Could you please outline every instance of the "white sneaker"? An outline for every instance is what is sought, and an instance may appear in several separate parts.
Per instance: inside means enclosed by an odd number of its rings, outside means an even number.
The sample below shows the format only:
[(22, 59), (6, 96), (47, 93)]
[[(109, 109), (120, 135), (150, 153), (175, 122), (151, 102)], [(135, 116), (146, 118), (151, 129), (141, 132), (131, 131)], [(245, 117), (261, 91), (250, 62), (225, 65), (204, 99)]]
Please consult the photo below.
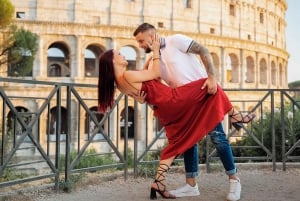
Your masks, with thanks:
[(230, 187), (229, 192), (227, 196), (227, 200), (232, 201), (238, 201), (240, 198), (241, 191), (241, 187), (240, 180), (238, 180), (230, 179), (229, 181)]
[(192, 196), (196, 196), (200, 195), (199, 188), (198, 190), (198, 186), (197, 184), (193, 187), (188, 184), (186, 184), (186, 185), (175, 190), (172, 190), (168, 192), (171, 193), (171, 194), (176, 196), (177, 197), (183, 197)]

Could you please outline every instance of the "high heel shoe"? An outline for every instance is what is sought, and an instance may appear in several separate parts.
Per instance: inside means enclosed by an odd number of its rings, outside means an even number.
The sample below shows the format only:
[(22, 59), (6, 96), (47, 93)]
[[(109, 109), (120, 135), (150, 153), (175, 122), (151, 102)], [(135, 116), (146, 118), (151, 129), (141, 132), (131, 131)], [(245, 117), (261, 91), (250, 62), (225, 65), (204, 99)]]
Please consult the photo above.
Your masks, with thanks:
[[(231, 125), (238, 131), (243, 127), (242, 123), (248, 123), (250, 122), (254, 119), (256, 115), (253, 113), (248, 114), (245, 116), (243, 116), (240, 112), (236, 113), (234, 113), (234, 108), (231, 115), (228, 116), (232, 119), (236, 121), (235, 122), (231, 122)], [(240, 115), (241, 119), (236, 118), (237, 115)]]
[[(158, 170), (157, 169), (157, 174), (159, 175), (154, 181), (153, 183), (157, 185), (155, 186), (158, 188), (151, 187), (150, 195), (150, 199), (153, 200), (157, 199), (157, 197), (156, 192), (160, 194), (163, 198), (168, 199), (174, 199), (177, 197), (171, 194), (167, 191), (166, 190), (166, 185), (161, 182), (165, 180), (165, 173), (169, 170), (169, 166), (165, 164), (160, 164)], [(162, 189), (159, 188), (162, 186)]]

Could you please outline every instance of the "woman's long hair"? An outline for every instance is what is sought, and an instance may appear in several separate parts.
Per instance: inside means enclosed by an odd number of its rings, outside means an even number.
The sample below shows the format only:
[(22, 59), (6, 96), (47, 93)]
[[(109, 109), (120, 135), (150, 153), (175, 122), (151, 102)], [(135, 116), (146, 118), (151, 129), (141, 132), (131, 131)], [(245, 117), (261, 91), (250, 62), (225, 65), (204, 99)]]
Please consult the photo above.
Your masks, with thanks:
[(106, 51), (100, 56), (99, 63), (99, 68), (98, 89), (98, 111), (102, 113), (107, 112), (108, 109), (112, 108), (114, 102), (114, 98), (115, 86), (114, 87), (115, 79), (114, 75), (113, 56), (113, 49)]

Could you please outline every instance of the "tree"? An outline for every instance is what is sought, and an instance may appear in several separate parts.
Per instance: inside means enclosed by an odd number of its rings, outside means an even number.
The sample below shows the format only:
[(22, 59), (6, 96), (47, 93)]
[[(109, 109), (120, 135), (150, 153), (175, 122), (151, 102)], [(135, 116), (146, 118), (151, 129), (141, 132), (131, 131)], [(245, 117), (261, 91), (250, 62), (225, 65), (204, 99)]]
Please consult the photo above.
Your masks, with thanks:
[(38, 49), (38, 43), (37, 45), (38, 36), (29, 31), (22, 28), (19, 29), (15, 28), (16, 29), (13, 33), (13, 37), (14, 41), (12, 46), (9, 49), (8, 53), (9, 65), (9, 69), (8, 74), (12, 76), (31, 76), (34, 59), (36, 53)]
[(38, 36), (31, 32), (22, 28), (18, 28), (14, 25), (12, 25), (7, 36), (5, 41), (0, 47), (0, 64), (8, 64), (8, 75), (13, 76), (29, 76), (31, 75), (34, 58), (36, 53), (38, 49), (38, 43), (37, 45)]
[(3, 29), (7, 27), (12, 22), (13, 18), (14, 11), (14, 7), (10, 0), (0, 0), (0, 29)]
[[(0, 44), (0, 66), (4, 64), (8, 64), (8, 75), (13, 76), (30, 76), (32, 72), (33, 61), (38, 48), (37, 43), (38, 36), (33, 33), (22, 28), (18, 28), (17, 26), (12, 24), (13, 21), (14, 7), (10, 0), (0, 0), (0, 36), (2, 36), (2, 44)], [(9, 27), (9, 29), (6, 28)]]

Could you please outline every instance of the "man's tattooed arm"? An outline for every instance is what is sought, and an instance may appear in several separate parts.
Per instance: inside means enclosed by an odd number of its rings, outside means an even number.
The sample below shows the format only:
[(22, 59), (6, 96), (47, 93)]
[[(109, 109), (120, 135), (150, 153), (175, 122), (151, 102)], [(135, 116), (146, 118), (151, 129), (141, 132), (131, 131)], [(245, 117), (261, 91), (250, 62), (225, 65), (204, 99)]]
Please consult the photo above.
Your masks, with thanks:
[(204, 65), (209, 76), (215, 76), (215, 71), (213, 61), (210, 53), (208, 49), (204, 46), (194, 41), (191, 46), (188, 50), (189, 53), (198, 54), (199, 54), (200, 58), (201, 58), (202, 62)]
[(201, 88), (203, 88), (201, 89), (207, 88), (207, 92), (210, 94), (215, 94), (217, 91), (217, 84), (215, 76), (215, 72), (214, 67), (213, 60), (210, 53), (208, 49), (202, 45), (194, 41), (188, 50), (189, 53), (198, 54), (200, 55), (202, 62), (204, 65), (206, 69), (208, 76), (207, 80), (205, 82)]

